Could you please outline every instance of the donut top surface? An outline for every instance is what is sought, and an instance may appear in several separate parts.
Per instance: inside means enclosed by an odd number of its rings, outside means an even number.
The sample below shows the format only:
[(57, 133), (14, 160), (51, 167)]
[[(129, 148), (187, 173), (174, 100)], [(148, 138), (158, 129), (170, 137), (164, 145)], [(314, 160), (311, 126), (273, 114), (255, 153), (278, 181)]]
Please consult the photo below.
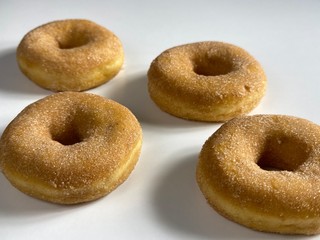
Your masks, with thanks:
[(263, 70), (259, 63), (248, 53), (240, 47), (225, 43), (208, 41), (209, 42), (201, 42), (194, 44), (188, 44), (179, 46), (166, 50), (153, 61), (149, 74), (157, 76), (159, 87), (177, 92), (181, 98), (187, 98), (184, 100), (193, 101), (196, 99), (197, 103), (205, 103), (213, 101), (220, 102), (232, 98), (237, 97), (241, 98), (251, 92), (262, 91), (264, 94), (266, 78)]
[(300, 118), (278, 115), (257, 115), (253, 116), (236, 118), (226, 123), (206, 141), (200, 156), (201, 168), (204, 173), (200, 177), (224, 196), (237, 202), (239, 206), (248, 209), (252, 208), (265, 214), (272, 214), (276, 213), (287, 217), (290, 216), (294, 218), (298, 215), (305, 219), (320, 216), (320, 147), (320, 127), (312, 122)]
[(125, 107), (115, 102), (93, 94), (70, 92), (64, 92), (51, 95), (28, 106), (8, 125), (1, 138), (0, 145), (0, 166), (3, 171), (10, 171), (13, 175), (18, 174), (30, 181), (39, 179), (54, 188), (75, 188), (88, 185), (96, 181), (110, 177), (126, 160), (130, 156), (131, 152), (141, 140), (142, 133), (140, 125), (132, 113)]
[(121, 42), (111, 31), (91, 21), (82, 19), (70, 19), (68, 20), (62, 20), (48, 23), (38, 27), (26, 34), (20, 43), (17, 50), (17, 57), (28, 59), (28, 63), (31, 68), (33, 63), (37, 63), (43, 68), (54, 72), (76, 77), (81, 74), (102, 64), (111, 63), (118, 57), (123, 55)]

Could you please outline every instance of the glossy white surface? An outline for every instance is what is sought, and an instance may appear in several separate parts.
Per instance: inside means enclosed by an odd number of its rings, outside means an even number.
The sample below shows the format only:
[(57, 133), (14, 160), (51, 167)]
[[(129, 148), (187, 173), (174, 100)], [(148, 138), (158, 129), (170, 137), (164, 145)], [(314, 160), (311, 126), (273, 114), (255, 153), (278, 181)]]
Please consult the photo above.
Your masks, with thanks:
[[(15, 58), (15, 50), (23, 35), (35, 27), (53, 20), (72, 18), (84, 18), (92, 20), (112, 30), (122, 41), (126, 57), (125, 64), (120, 73), (111, 82), (89, 91), (115, 100), (130, 108), (142, 124), (144, 135), (144, 144), (140, 160), (134, 171), (126, 182), (108, 196), (97, 201), (77, 206), (61, 206), (39, 201), (23, 194), (10, 185), (4, 176), (0, 173), (0, 239), (177, 239), (285, 239), (285, 236), (256, 232), (229, 221), (219, 215), (207, 205), (195, 182), (195, 168), (198, 154), (204, 141), (221, 125), (186, 121), (171, 116), (160, 111), (149, 98), (146, 86), (147, 81), (146, 73), (152, 60), (165, 49), (185, 43), (207, 40), (215, 40), (229, 42), (244, 48), (259, 60), (264, 68), (268, 78), (267, 92), (261, 103), (251, 114), (266, 113), (288, 114), (306, 118), (320, 124), (319, 106), (320, 102), (320, 86), (319, 82), (320, 70), (320, 1), (315, 0), (295, 1), (256, 1), (252, 0), (236, 1), (214, 1), (210, 0), (186, 1), (172, 1), (168, 0), (154, 1), (128, 1), (122, 0), (108, 1), (90, 0), (72, 1), (54, 0), (35, 1), (1, 0), (0, 8), (0, 135), (11, 120), (27, 105), (52, 93), (40, 88), (26, 78), (18, 69)], [(320, 239), (317, 235), (306, 239)], [(306, 237), (298, 236), (291, 238), (302, 239)]]

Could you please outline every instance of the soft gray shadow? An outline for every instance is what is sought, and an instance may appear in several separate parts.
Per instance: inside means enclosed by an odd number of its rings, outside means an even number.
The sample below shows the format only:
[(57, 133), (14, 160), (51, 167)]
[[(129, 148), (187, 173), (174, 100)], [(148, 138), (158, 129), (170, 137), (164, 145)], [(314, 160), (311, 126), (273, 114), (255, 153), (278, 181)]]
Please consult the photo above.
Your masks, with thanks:
[[(226, 219), (217, 213), (207, 204), (205, 199), (199, 189), (196, 182), (195, 177), (196, 165), (198, 156), (195, 154), (188, 155), (184, 154), (184, 157), (178, 159), (174, 159), (177, 163), (162, 179), (155, 187), (153, 198), (154, 207), (160, 223), (168, 227), (181, 232), (187, 236), (194, 236), (194, 239), (283, 239), (284, 235), (271, 234), (254, 231)], [(290, 238), (297, 239), (306, 238), (299, 236), (290, 236)]]
[(27, 195), (21, 192), (11, 185), (4, 175), (0, 171), (0, 218), (6, 217), (8, 219), (15, 219), (14, 223), (17, 224), (27, 221), (33, 221), (42, 220), (47, 217), (47, 218), (64, 213), (81, 206), (86, 204), (70, 205), (62, 205), (51, 203), (34, 198)]
[(105, 96), (114, 100), (129, 108), (134, 114), (141, 123), (165, 127), (180, 128), (192, 128), (211, 125), (215, 123), (206, 123), (202, 122), (190, 121), (175, 117), (167, 113), (160, 110), (157, 106), (151, 99), (148, 92), (147, 85), (147, 77), (145, 73), (130, 78), (116, 91), (107, 93)]
[(12, 186), (2, 173), (0, 175), (0, 193), (1, 191), (0, 200), (0, 214), (5, 214), (8, 218), (20, 216), (21, 217), (32, 216), (34, 217), (39, 214), (51, 212), (58, 212), (64, 209), (68, 208), (65, 206), (49, 203), (30, 197), (21, 192)]
[(19, 68), (16, 59), (16, 49), (12, 48), (0, 53), (0, 91), (17, 93), (22, 94), (46, 94), (49, 92), (41, 88), (34, 83), (26, 77), (22, 73)]
[(1, 128), (3, 127), (0, 127), (0, 139), (5, 129), (5, 127)]

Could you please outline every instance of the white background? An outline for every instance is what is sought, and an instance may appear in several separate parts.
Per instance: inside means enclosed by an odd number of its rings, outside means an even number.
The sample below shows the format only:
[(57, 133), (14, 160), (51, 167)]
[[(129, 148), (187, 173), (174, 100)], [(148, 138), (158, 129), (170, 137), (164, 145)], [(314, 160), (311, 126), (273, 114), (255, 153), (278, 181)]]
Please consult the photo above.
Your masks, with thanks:
[[(225, 41), (240, 46), (252, 54), (262, 65), (268, 77), (268, 86), (266, 95), (258, 107), (249, 114), (268, 113), (287, 114), (306, 118), (320, 124), (319, 104), (320, 100), (320, 1), (303, 0), (297, 1), (256, 1), (252, 0), (236, 1), (214, 1), (210, 0), (178, 1), (163, 0), (151, 1), (126, 1), (122, 0), (106, 1), (92, 0), (88, 1), (44, 0), (34, 1), (0, 0), (0, 135), (11, 120), (27, 105), (52, 93), (37, 86), (26, 78), (18, 69), (15, 57), (15, 50), (19, 42), (28, 31), (44, 23), (54, 20), (70, 18), (86, 18), (104, 26), (114, 32), (122, 41), (125, 52), (125, 63), (123, 69), (111, 82), (89, 91), (116, 100), (129, 108), (141, 122), (144, 134), (144, 142), (141, 157), (135, 169), (127, 181), (113, 192), (100, 200), (85, 204), (73, 206), (61, 206), (37, 200), (21, 193), (10, 185), (4, 176), (0, 173), (0, 239), (182, 239), (282, 239), (286, 236), (256, 232), (224, 219), (208, 206), (199, 190), (195, 181), (195, 170), (198, 154), (204, 142), (221, 124), (192, 122), (176, 118), (160, 111), (149, 98), (146, 86), (147, 82), (146, 73), (152, 60), (165, 49), (185, 43), (207, 40)], [(305, 236), (290, 237), (305, 240)], [(316, 236), (306, 239), (320, 239)]]

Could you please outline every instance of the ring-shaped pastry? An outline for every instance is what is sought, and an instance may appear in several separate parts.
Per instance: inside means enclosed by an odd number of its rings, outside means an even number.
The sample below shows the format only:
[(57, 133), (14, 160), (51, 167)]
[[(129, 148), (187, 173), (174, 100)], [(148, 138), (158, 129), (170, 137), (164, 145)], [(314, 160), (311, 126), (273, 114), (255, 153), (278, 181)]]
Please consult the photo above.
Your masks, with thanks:
[(6, 128), (0, 140), (0, 166), (3, 173), (14, 186), (23, 192), (39, 199), (62, 204), (72, 204), (90, 201), (106, 195), (126, 180), (136, 164), (140, 153), (142, 138), (141, 128), (136, 118), (127, 108), (113, 101), (94, 94), (70, 92), (57, 93), (42, 99), (26, 107)]
[(151, 64), (148, 73), (148, 89), (151, 98), (162, 110), (175, 116), (191, 120), (206, 121), (226, 121), (236, 116), (245, 114), (252, 110), (259, 102), (265, 93), (266, 85), (266, 77), (260, 64), (248, 53), (244, 50), (236, 46), (221, 42), (198, 42), (179, 46), (169, 49), (160, 54)]
[(226, 123), (205, 142), (201, 151), (197, 168), (197, 181), (200, 188), (210, 205), (222, 215), (238, 223), (260, 231), (288, 234), (315, 234), (320, 232), (320, 126), (304, 119), (281, 115), (258, 115), (252, 116), (235, 118)]
[(122, 45), (117, 36), (105, 28), (91, 21), (82, 19), (71, 19), (51, 22), (38, 27), (26, 34), (20, 43), (17, 49), (17, 61), (22, 72), (31, 80), (42, 87), (54, 91), (83, 91), (100, 85), (112, 79), (120, 70), (124, 60), (124, 55)]

